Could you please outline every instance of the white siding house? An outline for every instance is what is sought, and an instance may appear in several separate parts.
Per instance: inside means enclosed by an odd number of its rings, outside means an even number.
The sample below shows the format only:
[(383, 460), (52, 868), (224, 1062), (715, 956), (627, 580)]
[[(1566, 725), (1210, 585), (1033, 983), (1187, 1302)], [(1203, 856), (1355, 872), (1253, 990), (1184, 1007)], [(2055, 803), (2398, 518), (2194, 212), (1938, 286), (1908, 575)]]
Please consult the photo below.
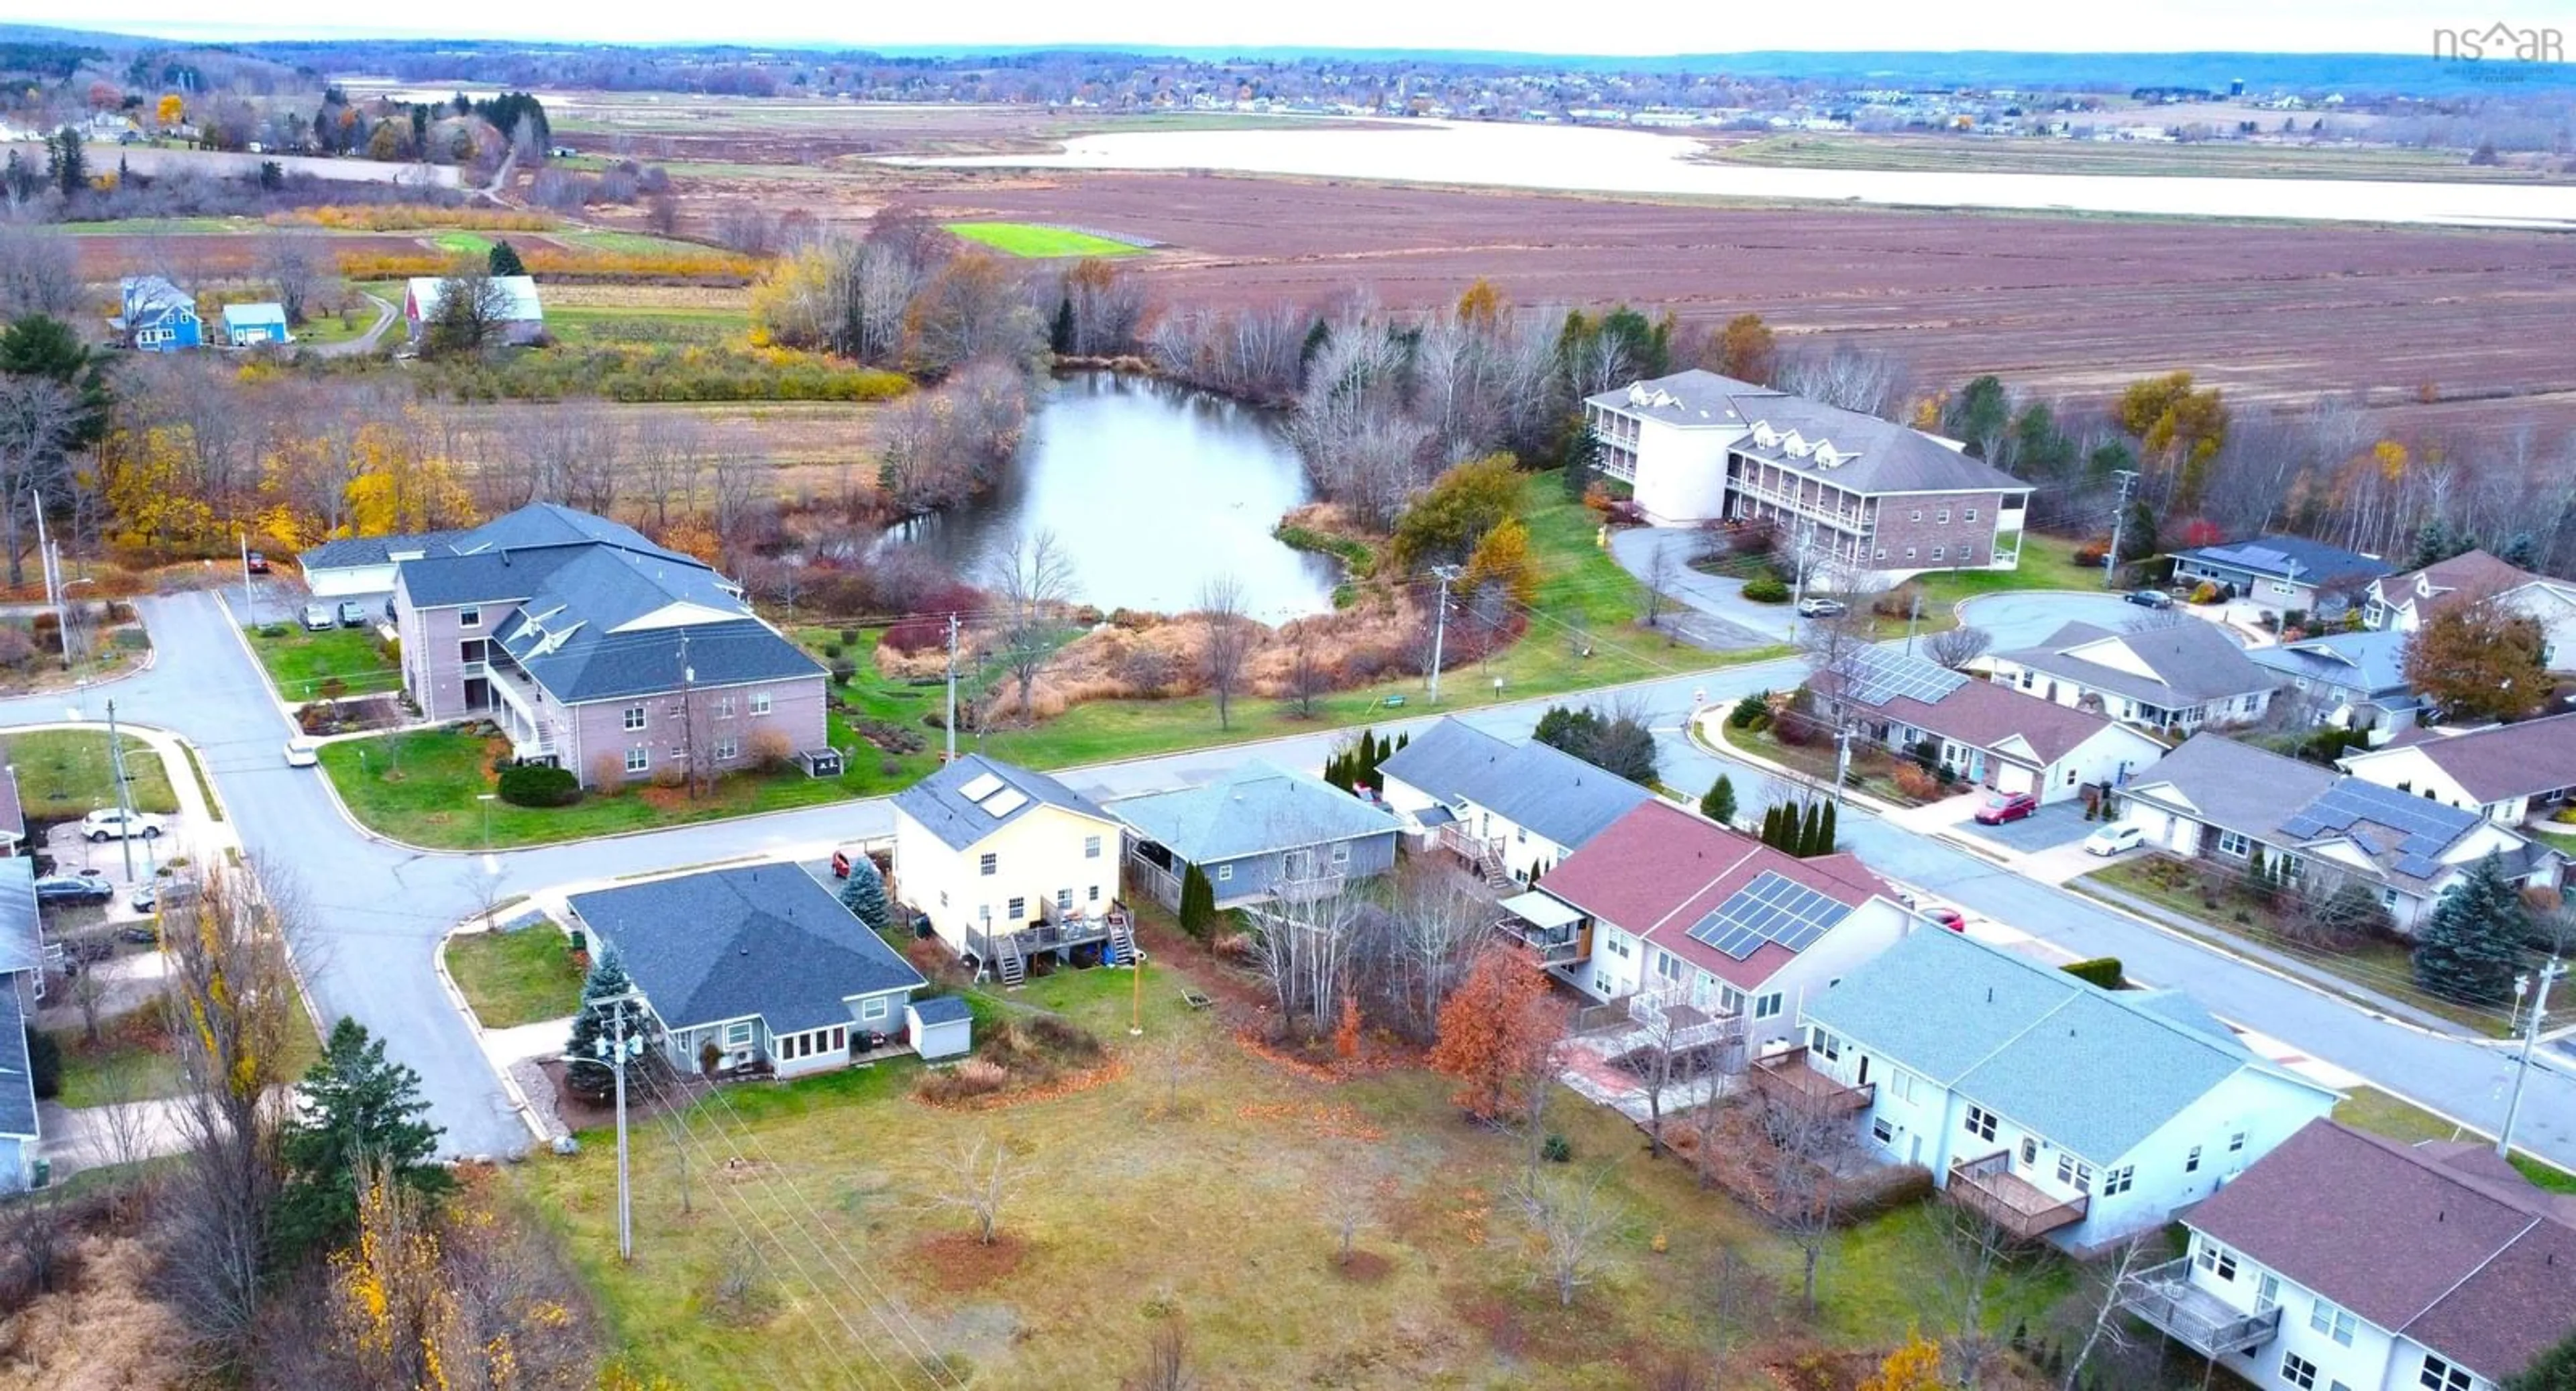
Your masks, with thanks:
[(969, 753), (896, 796), (892, 889), (901, 901), (928, 917), (936, 934), (956, 952), (1013, 984), (1030, 956), (1132, 961), (1132, 942), (1118, 898), (1123, 826), (1100, 808), (1051, 777)]

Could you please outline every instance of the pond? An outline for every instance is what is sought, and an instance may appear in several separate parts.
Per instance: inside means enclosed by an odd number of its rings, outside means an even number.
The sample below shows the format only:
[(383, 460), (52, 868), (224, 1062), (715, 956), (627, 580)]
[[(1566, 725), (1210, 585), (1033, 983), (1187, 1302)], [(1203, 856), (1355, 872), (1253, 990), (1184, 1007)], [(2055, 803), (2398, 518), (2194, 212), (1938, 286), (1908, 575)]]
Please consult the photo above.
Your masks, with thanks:
[(1290, 549), (1270, 534), (1283, 513), (1314, 499), (1303, 464), (1271, 415), (1221, 398), (1134, 375), (1084, 371), (1058, 379), (1033, 416), (1027, 434), (995, 489), (949, 512), (917, 519), (889, 533), (886, 544), (924, 545), (971, 580), (1016, 537), (1051, 528), (1073, 556), (1076, 600), (1100, 607), (1179, 612), (1196, 607), (1203, 583), (1229, 572), (1242, 582), (1246, 611), (1268, 624), (1329, 610), (1338, 569), (1326, 558)]

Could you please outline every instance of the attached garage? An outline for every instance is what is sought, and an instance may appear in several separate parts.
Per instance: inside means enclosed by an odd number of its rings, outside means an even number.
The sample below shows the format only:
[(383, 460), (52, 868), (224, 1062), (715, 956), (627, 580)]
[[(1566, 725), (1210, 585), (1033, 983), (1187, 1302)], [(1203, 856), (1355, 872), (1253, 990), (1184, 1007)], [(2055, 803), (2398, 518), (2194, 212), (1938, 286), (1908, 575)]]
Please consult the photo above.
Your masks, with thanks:
[(331, 599), (392, 593), (399, 562), (418, 558), (433, 547), (442, 546), (459, 532), (435, 532), (422, 534), (339, 538), (303, 554), (297, 559), (308, 589), (314, 597)]

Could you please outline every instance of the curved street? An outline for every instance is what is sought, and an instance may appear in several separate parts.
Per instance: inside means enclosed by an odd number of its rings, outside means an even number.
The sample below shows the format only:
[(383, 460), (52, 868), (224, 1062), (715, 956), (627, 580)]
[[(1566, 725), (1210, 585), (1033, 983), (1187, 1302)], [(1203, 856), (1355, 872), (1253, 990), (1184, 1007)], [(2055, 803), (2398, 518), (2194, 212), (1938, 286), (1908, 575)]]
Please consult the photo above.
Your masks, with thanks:
[[(197, 592), (140, 601), (159, 655), (151, 670), (89, 692), (86, 717), (97, 719), (110, 695), (121, 719), (171, 730), (195, 744), (256, 869), (303, 895), (313, 924), (296, 945), (317, 1005), (328, 1019), (350, 1014), (387, 1039), (391, 1053), (417, 1069), (450, 1153), (512, 1153), (531, 1142), (465, 1021), (452, 1009), (433, 969), (433, 949), (452, 925), (482, 908), (485, 897), (748, 856), (818, 857), (832, 843), (889, 832), (891, 815), (883, 798), (487, 857), (408, 850), (368, 837), (344, 818), (317, 770), (287, 768), (280, 754), (290, 726), (213, 593)], [(2366, 1011), (2270, 971), (1850, 806), (1840, 823), (1851, 846), (1877, 870), (2084, 956), (2119, 956), (2137, 978), (2189, 990), (2218, 1015), (2489, 1131), (2501, 1125), (2514, 1067), (2503, 1045), (2434, 1034)], [(1708, 672), (1676, 674), (1619, 690), (1656, 728), (1666, 784), (1694, 794), (1725, 771), (1745, 806), (1761, 805), (1766, 773), (1693, 746), (1682, 730), (1695, 707), (1794, 685), (1803, 673), (1793, 659)], [(1345, 732), (1318, 733), (1070, 770), (1059, 775), (1084, 792), (1121, 794), (1187, 784), (1251, 758), (1315, 767)], [(2533, 1072), (2517, 1140), (2561, 1165), (2576, 1165), (2576, 1086), (2559, 1059)], [(1525, 737), (1549, 701), (1537, 700), (1471, 712), (1468, 722), (1512, 738)], [(0, 702), (0, 726), (59, 721), (75, 703), (58, 694)], [(1381, 732), (1422, 727), (1435, 714), (1383, 725)]]

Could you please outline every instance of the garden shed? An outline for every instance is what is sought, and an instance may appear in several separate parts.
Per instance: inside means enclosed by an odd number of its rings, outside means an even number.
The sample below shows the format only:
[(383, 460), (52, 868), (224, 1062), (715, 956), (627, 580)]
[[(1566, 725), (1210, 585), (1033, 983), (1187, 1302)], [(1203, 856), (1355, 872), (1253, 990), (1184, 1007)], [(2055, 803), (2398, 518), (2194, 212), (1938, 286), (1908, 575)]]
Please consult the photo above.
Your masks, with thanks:
[(963, 999), (955, 996), (941, 996), (914, 1001), (905, 1008), (908, 1040), (920, 1058), (928, 1060), (964, 1055), (971, 1047), (971, 1012)]

